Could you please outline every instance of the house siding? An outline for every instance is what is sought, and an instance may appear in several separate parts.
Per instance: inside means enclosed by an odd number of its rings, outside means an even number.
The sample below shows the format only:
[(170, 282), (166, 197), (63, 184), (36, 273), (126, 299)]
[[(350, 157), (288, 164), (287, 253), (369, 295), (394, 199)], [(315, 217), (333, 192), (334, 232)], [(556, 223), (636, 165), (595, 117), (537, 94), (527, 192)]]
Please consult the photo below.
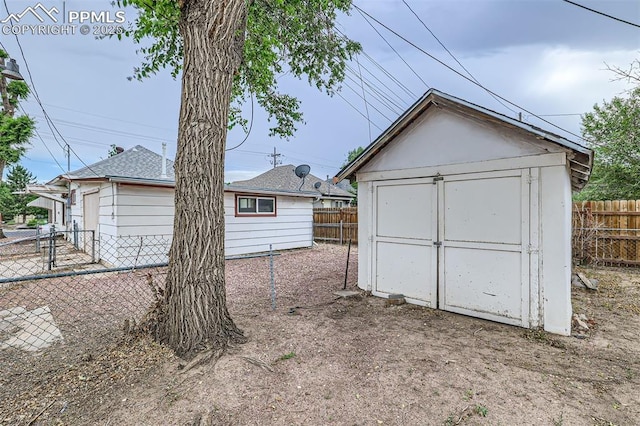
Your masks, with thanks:
[(164, 188), (134, 185), (127, 185), (117, 184), (117, 209), (115, 231), (111, 233), (101, 241), (101, 251), (103, 261), (119, 266), (132, 266), (167, 262), (172, 238), (174, 213), (174, 188)]
[(276, 196), (277, 215), (268, 217), (252, 216), (235, 217), (235, 193), (226, 192), (225, 197), (225, 224), (226, 228), (225, 247), (225, 256), (233, 256), (268, 251), (271, 243), (273, 250), (280, 250), (307, 247), (311, 247), (312, 243), (313, 207), (311, 198), (288, 197)]

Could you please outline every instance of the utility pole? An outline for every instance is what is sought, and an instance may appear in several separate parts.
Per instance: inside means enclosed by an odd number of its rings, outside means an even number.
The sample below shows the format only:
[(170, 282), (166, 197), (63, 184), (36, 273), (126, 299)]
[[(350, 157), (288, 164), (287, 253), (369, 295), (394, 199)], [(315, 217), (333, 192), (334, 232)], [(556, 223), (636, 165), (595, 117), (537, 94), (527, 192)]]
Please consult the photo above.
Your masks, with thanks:
[(277, 153), (276, 148), (275, 146), (274, 149), (273, 154), (271, 154), (267, 155), (273, 159), (269, 161), (273, 165), (274, 170), (277, 166), (278, 165), (282, 164), (282, 160), (278, 157), (280, 157), (283, 155), (281, 153)]
[[(66, 203), (66, 211), (64, 217), (64, 223), (68, 231), (72, 230), (71, 225), (71, 204), (72, 200), (71, 193), (71, 179), (68, 179), (67, 186), (68, 184), (68, 191)], [(70, 145), (66, 142), (65, 148), (67, 159), (67, 178), (70, 174), (70, 157), (71, 159), (70, 150)]]
[[(2, 101), (2, 115), (10, 117), (14, 117), (15, 105), (11, 103), (9, 96), (7, 79), (18, 80), (23, 80), (23, 78), (19, 72), (19, 68), (14, 59), (9, 58), (6, 52), (3, 51), (3, 55), (0, 56), (0, 69), (1, 73), (0, 78), (0, 94)], [(0, 182), (2, 184), (4, 168), (6, 165), (6, 160), (0, 160)], [(2, 216), (0, 212), (0, 239), (6, 238), (2, 228)], [(5, 58), (7, 58), (9, 62), (5, 62)]]

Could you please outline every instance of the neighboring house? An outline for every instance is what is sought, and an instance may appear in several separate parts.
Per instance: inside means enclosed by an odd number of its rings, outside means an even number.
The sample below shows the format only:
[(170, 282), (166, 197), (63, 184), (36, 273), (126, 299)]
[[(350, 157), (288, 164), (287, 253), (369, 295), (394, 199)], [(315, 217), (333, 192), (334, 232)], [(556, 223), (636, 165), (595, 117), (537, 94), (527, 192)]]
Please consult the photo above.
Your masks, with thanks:
[(66, 222), (65, 211), (64, 207), (66, 202), (61, 193), (60, 187), (51, 185), (34, 184), (28, 186), (28, 192), (39, 196), (35, 199), (27, 204), (26, 206), (42, 208), (48, 210), (48, 218), (47, 222), (54, 225), (58, 229), (64, 229)]
[(571, 329), (571, 191), (582, 189), (590, 175), (593, 158), (591, 150), (554, 134), (438, 91), (431, 89), (337, 175), (335, 179), (356, 178), (358, 183), (359, 249), (359, 287), (383, 297), (399, 293), (412, 303), (524, 327), (543, 326), (546, 331), (569, 336)]
[[(67, 193), (69, 182), (71, 189), (70, 205), (71, 219), (68, 223), (68, 229), (73, 229), (73, 224), (81, 230), (80, 244), (87, 252), (94, 249), (90, 234), (94, 231), (98, 242), (96, 249), (102, 263), (114, 266), (126, 266), (166, 262), (173, 232), (175, 180), (172, 161), (139, 145), (84, 168), (57, 177), (46, 185), (57, 189), (60, 196)], [(312, 246), (312, 201), (316, 195), (307, 193), (236, 188), (226, 185), (225, 190), (225, 255), (230, 256), (267, 251), (270, 244), (274, 250)]]
[[(304, 192), (315, 195), (316, 199), (313, 204), (313, 207), (323, 207), (330, 208), (345, 207), (349, 206), (355, 195), (335, 185), (310, 174), (305, 177), (304, 182), (294, 173), (296, 166), (290, 164), (276, 167), (249, 180), (231, 182), (235, 187), (262, 189), (266, 188), (290, 192)], [(317, 188), (315, 184), (320, 184)]]

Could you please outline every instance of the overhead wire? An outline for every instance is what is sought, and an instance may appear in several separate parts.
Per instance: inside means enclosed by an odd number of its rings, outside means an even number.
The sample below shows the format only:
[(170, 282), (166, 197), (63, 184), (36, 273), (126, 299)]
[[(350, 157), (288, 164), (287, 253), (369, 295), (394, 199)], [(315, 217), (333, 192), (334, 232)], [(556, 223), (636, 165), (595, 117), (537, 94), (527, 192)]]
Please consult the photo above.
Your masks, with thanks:
[[(358, 91), (353, 88), (350, 84), (343, 80), (343, 84), (356, 94), (359, 97), (364, 101), (366, 101), (366, 100), (362, 95), (358, 93)], [(383, 117), (390, 122), (393, 121), (386, 115), (378, 109), (375, 105), (371, 104), (368, 105), (377, 112)]]
[[(403, 111), (410, 103), (406, 101), (398, 95), (399, 94), (381, 80), (380, 80), (376, 74), (372, 72), (369, 68), (363, 65), (362, 67), (364, 71), (368, 73), (374, 80), (388, 90), (388, 92), (385, 92), (390, 100), (393, 100), (393, 104), (399, 106)], [(366, 82), (371, 80), (364, 76)], [(374, 85), (376, 83), (370, 82)], [(364, 57), (363, 55), (363, 59), (367, 59)]]
[[(362, 70), (363, 66), (357, 71), (353, 70), (350, 66), (347, 65), (346, 68), (352, 75), (362, 81), (363, 84), (366, 85), (370, 92), (374, 93), (379, 96), (378, 100), (382, 103), (385, 103), (389, 109), (396, 113), (401, 112), (404, 110), (403, 106), (401, 105), (394, 99), (378, 84), (372, 81), (366, 77), (362, 75)], [(389, 90), (389, 88), (385, 86), (386, 89)], [(384, 83), (381, 84), (384, 86)]]
[[(362, 93), (365, 107), (365, 111), (368, 119), (369, 119), (369, 115), (368, 104), (366, 98), (364, 86), (364, 82), (362, 76), (359, 61), (357, 61), (358, 64), (359, 76)], [(372, 121), (368, 120), (369, 126), (368, 124), (368, 129), (369, 141), (373, 140), (372, 139), (371, 126), (370, 122)], [(357, 56), (356, 59), (357, 60)]]
[(622, 19), (605, 13), (588, 7), (572, 1), (568, 0), (562, 0), (565, 2), (578, 7), (586, 10), (617, 21), (623, 23), (636, 27), (640, 28), (640, 25), (632, 22), (628, 21)]
[[(362, 85), (362, 91), (365, 95), (361, 96), (366, 101), (366, 92), (382, 106), (389, 110), (392, 114), (398, 114), (398, 107), (394, 108), (394, 106), (384, 99), (377, 93), (375, 89), (368, 87), (370, 86), (357, 76), (359, 75), (355, 75), (355, 78), (347, 73), (344, 75), (347, 79), (358, 85)], [(368, 85), (365, 90), (364, 85)], [(346, 79), (342, 81), (345, 83)]]
[[(427, 25), (423, 20), (414, 10), (407, 2), (406, 0), (402, 0), (404, 4), (418, 20), (423, 26), (434, 38), (440, 45), (449, 55), (476, 83), (480, 84), (476, 78), (456, 57), (444, 44)], [(508, 109), (515, 114), (517, 114), (517, 111), (513, 109), (503, 102), (498, 98), (489, 92), (488, 92), (492, 97), (504, 107)]]
[[(354, 4), (353, 5), (363, 18), (385, 42), (392, 50), (405, 64), (422, 83), (429, 89), (431, 88), (426, 82), (414, 69), (387, 40), (378, 30), (367, 18), (363, 13), (363, 11)], [(371, 15), (366, 14), (369, 16)]]
[(412, 91), (394, 75), (376, 61), (373, 57), (368, 54), (363, 50), (361, 54), (366, 58), (375, 66), (379, 69), (388, 77), (400, 88), (414, 100), (418, 96)]
[(231, 151), (236, 149), (244, 144), (248, 139), (251, 133), (253, 127), (254, 115), (254, 99), (253, 94), (254, 93), (250, 92), (251, 96), (251, 108), (250, 125), (245, 137), (240, 143), (235, 146), (234, 147), (225, 149), (225, 151)]
[(379, 130), (382, 131), (383, 129), (373, 122), (363, 113), (348, 100), (339, 92), (336, 92), (336, 95), (339, 97), (353, 109), (357, 112), (364, 118), (367, 120), (375, 127)]
[(353, 7), (370, 18), (391, 33), (419, 51), (432, 59), (464, 79), (492, 94), (496, 96), (500, 99), (530, 115), (537, 118), (553, 127), (584, 141), (583, 138), (575, 133), (561, 127), (550, 121), (543, 118), (521, 106), (505, 98), (493, 91), (478, 83), (473, 80), (431, 54), (382, 22), (365, 11), (355, 4), (353, 4)]
[[(100, 176), (85, 163), (83, 159), (79, 156), (71, 146), (64, 138), (51, 119), (43, 105), (36, 87), (33, 78), (28, 62), (26, 59), (24, 51), (17, 34), (14, 34), (16, 41), (18, 47), (26, 69), (34, 97), (42, 110), (46, 122), (59, 146), (64, 150), (65, 149), (56, 138), (55, 134), (57, 133), (66, 145), (67, 155), (73, 153), (80, 162), (88, 169), (97, 176)], [(3, 0), (3, 3), (8, 16), (11, 13), (8, 7), (7, 0)]]

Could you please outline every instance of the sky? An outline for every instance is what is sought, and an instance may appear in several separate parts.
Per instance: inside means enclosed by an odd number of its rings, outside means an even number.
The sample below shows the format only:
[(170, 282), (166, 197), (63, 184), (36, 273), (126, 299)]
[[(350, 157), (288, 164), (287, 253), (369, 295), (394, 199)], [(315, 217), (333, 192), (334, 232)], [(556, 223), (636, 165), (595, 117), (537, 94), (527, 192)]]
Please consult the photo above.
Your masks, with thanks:
[[(363, 53), (353, 60), (339, 96), (330, 97), (289, 74), (279, 78), (280, 90), (300, 98), (305, 121), (290, 141), (269, 136), (267, 115), (256, 106), (250, 135), (237, 128), (228, 134), (227, 146), (243, 145), (226, 153), (225, 181), (249, 179), (273, 167), (270, 155), (276, 148), (281, 164), (310, 164), (312, 174), (323, 178), (338, 173), (350, 150), (370, 143), (430, 87), (515, 118), (521, 112), (523, 120), (580, 143), (580, 115), (591, 110), (595, 104), (624, 94), (630, 87), (626, 81), (613, 81), (615, 76), (607, 67), (627, 67), (640, 56), (640, 28), (608, 18), (559, 0), (405, 0), (427, 27), (426, 29), (402, 0), (355, 0), (354, 4), (421, 49), (417, 49), (355, 10), (339, 18), (338, 29), (363, 46)], [(119, 9), (107, 1), (42, 1), (39, 11), (42, 24), (30, 12), (21, 17), (19, 24), (61, 25), (61, 16), (72, 18), (71, 12), (94, 12), (102, 22), (85, 21), (91, 33), (80, 34), (80, 22), (67, 22), (63, 25), (76, 25), (75, 34), (33, 34), (31, 29), (21, 29), (16, 38), (5, 23), (0, 24), (2, 46), (16, 62), (56, 128), (48, 127), (42, 109), (33, 95), (22, 104), (25, 112), (37, 120), (37, 134), (21, 163), (43, 183), (67, 171), (67, 158), (62, 148), (67, 142), (71, 148), (70, 170), (107, 158), (111, 143), (127, 149), (139, 144), (159, 154), (165, 141), (170, 158), (175, 155), (181, 90), (180, 77), (173, 79), (167, 70), (141, 82), (127, 79), (143, 59), (136, 51), (140, 46), (127, 39), (97, 39), (91, 32), (109, 30), (107, 19), (133, 21), (137, 13), (132, 9)], [(579, 4), (640, 25), (640, 0), (578, 0)], [(10, 13), (20, 14), (38, 1), (5, 1)], [(465, 68), (482, 87), (467, 80), (428, 56), (425, 52), (468, 77)], [(485, 88), (518, 106), (495, 100)], [(0, 22), (9, 16), (0, 3)], [(55, 23), (42, 12), (48, 10), (59, 23)], [(244, 110), (249, 119), (251, 107), (246, 105)]]

